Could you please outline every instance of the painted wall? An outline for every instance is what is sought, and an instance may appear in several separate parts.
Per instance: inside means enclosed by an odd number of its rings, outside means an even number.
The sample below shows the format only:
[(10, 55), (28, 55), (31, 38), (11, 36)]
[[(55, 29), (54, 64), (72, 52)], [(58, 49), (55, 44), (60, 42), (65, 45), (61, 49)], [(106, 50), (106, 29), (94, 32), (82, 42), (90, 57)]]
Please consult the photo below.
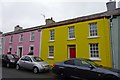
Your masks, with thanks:
[(111, 24), (111, 40), (112, 54), (112, 66), (117, 69), (118, 69), (118, 17), (114, 18), (113, 17)]
[[(59, 27), (47, 28), (42, 30), (42, 38), (41, 53), (41, 57), (45, 60), (49, 62), (51, 64), (68, 59), (68, 45), (76, 45), (76, 57), (79, 58), (90, 58), (89, 49), (89, 43), (99, 43), (99, 47), (100, 57), (101, 60), (97, 61), (96, 62), (102, 65), (111, 67), (111, 63), (110, 46), (110, 36), (108, 20), (104, 18), (103, 19), (99, 19), (87, 21), (76, 23), (67, 25), (57, 26)], [(100, 37), (94, 38), (89, 38), (89, 28), (88, 24), (93, 22), (97, 22), (98, 30), (98, 36)], [(74, 40), (68, 40), (68, 27), (71, 27), (69, 26), (74, 26), (75, 28), (75, 33), (76, 39)], [(52, 45), (54, 46), (54, 58), (48, 58), (48, 48), (51, 44)], [(50, 40), (50, 32), (48, 32), (52, 29), (55, 29), (55, 41), (52, 42), (48, 40)]]
[[(40, 48), (39, 50), (40, 42), (40, 32), (37, 31), (39, 30), (34, 30), (36, 31), (31, 31), (34, 32), (35, 36), (35, 37), (34, 41), (30, 41), (30, 36), (31, 32), (26, 32), (22, 33), (16, 34), (5, 36), (5, 49), (4, 53), (6, 54), (7, 53), (10, 46), (12, 47), (12, 52), (10, 52), (14, 54), (15, 52), (19, 52), (17, 51), (18, 49), (17, 50), (18, 46), (23, 46), (23, 55), (24, 55), (28, 54), (30, 45), (34, 45), (34, 54), (38, 56), (39, 56), (40, 51), (39, 53)], [(19, 38), (20, 34), (23, 34), (23, 41), (21, 42), (19, 42)], [(10, 37), (11, 36), (13, 36), (13, 42), (11, 43), (9, 43)]]
[[(118, 48), (120, 48), (120, 41), (119, 43), (120, 39), (120, 15), (118, 18), (118, 23), (119, 21), (118, 26), (118, 31), (119, 29), (118, 34)], [(120, 58), (118, 58), (118, 65), (119, 67), (118, 68), (120, 69)], [(118, 49), (118, 57), (120, 57), (120, 49)]]
[(120, 27), (120, 22), (119, 24), (120, 20), (120, 16), (117, 16), (113, 18), (111, 24), (112, 24), (111, 27), (111, 35), (112, 49), (112, 64), (113, 68), (120, 69), (120, 58), (119, 58), (120, 56), (119, 51), (120, 53), (119, 49), (120, 45), (119, 43), (120, 37), (119, 38), (120, 32), (119, 33)]

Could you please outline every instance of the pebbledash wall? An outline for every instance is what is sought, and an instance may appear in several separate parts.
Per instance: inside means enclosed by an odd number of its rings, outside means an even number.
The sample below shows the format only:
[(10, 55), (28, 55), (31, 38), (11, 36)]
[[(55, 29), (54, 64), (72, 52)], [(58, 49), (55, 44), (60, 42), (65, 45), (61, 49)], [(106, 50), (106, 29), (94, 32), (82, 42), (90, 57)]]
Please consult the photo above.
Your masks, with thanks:
[(9, 52), (13, 53), (11, 54), (16, 54), (21, 57), (22, 56), (28, 54), (32, 49), (34, 54), (34, 55), (39, 56), (40, 50), (39, 46), (40, 48), (40, 38), (41, 30), (40, 32), (39, 27), (32, 27), (34, 28), (23, 29), (7, 33), (3, 34), (3, 35), (5, 39), (5, 48), (4, 53), (7, 54)]

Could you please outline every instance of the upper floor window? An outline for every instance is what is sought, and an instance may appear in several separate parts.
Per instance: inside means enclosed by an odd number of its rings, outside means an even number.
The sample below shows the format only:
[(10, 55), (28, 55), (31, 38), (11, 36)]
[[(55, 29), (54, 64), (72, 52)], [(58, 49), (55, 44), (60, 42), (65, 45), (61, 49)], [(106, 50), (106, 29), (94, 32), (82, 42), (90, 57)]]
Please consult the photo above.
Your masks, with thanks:
[(35, 36), (34, 32), (31, 32), (30, 37), (30, 41), (34, 41)]
[(89, 44), (90, 48), (90, 58), (93, 59), (91, 58), (95, 59), (99, 58), (99, 54), (98, 43), (91, 43)]
[(89, 26), (89, 36), (98, 36), (97, 23), (90, 23)]
[(10, 41), (8, 42), (12, 43), (13, 41), (13, 36), (10, 36)]
[(53, 58), (54, 56), (54, 46), (49, 46), (49, 58)]
[(54, 42), (54, 30), (50, 30), (50, 41), (52, 41), (53, 40)]
[(19, 41), (22, 42), (23, 40), (23, 34), (20, 34), (20, 36)]
[(68, 37), (70, 39), (74, 39), (75, 37), (75, 35), (74, 26), (70, 27), (68, 29), (69, 34)]

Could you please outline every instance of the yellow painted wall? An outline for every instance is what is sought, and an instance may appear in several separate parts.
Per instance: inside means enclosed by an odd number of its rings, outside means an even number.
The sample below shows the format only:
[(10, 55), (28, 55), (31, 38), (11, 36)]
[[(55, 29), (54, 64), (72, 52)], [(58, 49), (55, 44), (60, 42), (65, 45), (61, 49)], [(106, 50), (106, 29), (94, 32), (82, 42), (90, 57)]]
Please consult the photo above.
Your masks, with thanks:
[[(100, 59), (102, 60), (96, 61), (96, 62), (102, 65), (106, 66), (111, 67), (111, 58), (110, 54), (111, 56), (110, 49), (110, 38), (108, 20), (104, 18), (100, 19), (93, 20), (87, 21), (86, 21), (72, 24), (59, 26), (50, 28), (46, 28), (42, 30), (42, 35), (41, 50), (40, 55), (44, 60), (50, 62), (48, 63), (52, 64), (56, 62), (64, 61), (64, 60), (68, 59), (68, 49), (67, 45), (72, 45), (72, 44), (76, 45), (76, 57), (79, 58), (90, 58), (89, 51), (89, 43), (99, 43), (99, 49)], [(93, 23), (91, 22), (97, 22), (98, 32), (98, 36), (100, 37), (96, 38), (89, 38), (89, 23)], [(75, 28), (75, 38), (77, 39), (73, 40), (68, 40), (68, 27), (71, 27), (69, 26), (74, 26)], [(55, 46), (54, 47), (54, 59), (52, 59), (48, 58), (48, 49), (49, 51), (48, 47), (51, 45)], [(48, 41), (50, 40), (50, 30), (51, 30), (54, 29), (55, 31), (55, 41), (53, 42)]]

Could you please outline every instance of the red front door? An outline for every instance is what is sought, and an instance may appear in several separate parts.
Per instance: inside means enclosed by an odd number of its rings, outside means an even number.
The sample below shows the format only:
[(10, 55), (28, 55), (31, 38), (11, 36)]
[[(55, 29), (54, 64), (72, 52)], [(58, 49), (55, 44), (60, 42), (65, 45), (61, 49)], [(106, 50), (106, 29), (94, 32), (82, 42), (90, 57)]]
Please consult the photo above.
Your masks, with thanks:
[(76, 58), (76, 48), (74, 47), (70, 47), (69, 50), (70, 58)]

